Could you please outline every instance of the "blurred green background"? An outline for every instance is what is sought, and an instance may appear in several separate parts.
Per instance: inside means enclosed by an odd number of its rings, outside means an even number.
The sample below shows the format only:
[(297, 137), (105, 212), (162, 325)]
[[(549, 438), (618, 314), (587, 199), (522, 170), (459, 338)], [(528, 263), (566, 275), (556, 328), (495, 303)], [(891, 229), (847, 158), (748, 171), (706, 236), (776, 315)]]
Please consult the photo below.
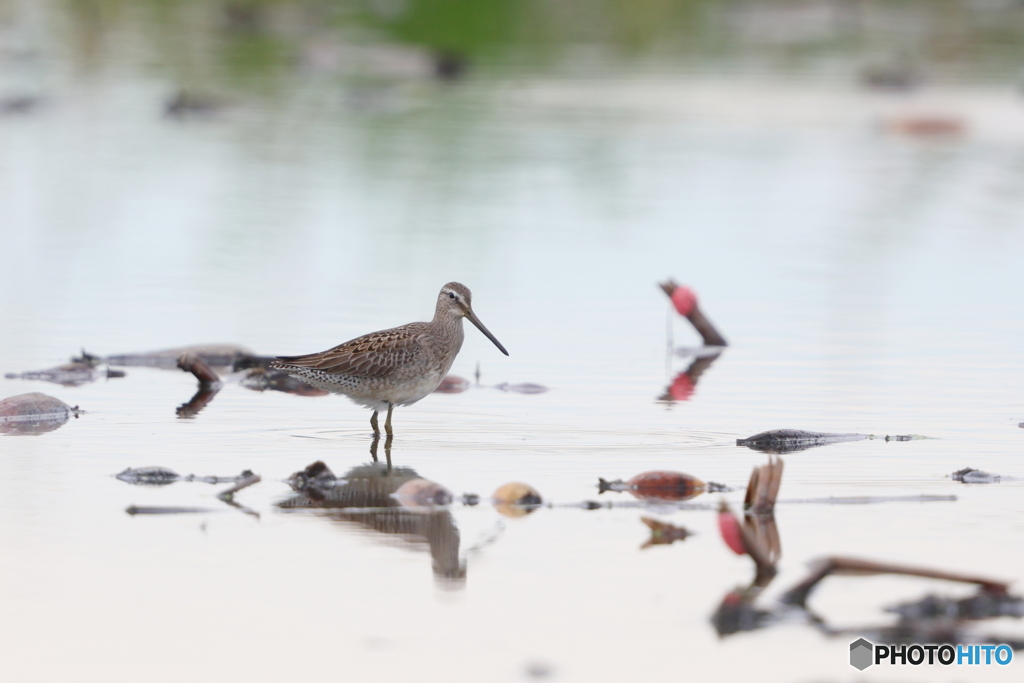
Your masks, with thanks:
[[(621, 69), (758, 71), (764, 69), (838, 77), (865, 76), (865, 70), (919, 70), (930, 79), (1019, 79), (1024, 53), (1024, 3), (1013, 0), (975, 0), (791, 2), (704, 0), (233, 0), (224, 3), (201, 0), (3, 0), (0, 4), (5, 50), (28, 58), (46, 46), (46, 35), (58, 38), (53, 48), (69, 52), (76, 67), (85, 74), (134, 56), (186, 86), (271, 87), (275, 80), (308, 70), (348, 77), (392, 77), (434, 67), (448, 74), (571, 70), (605, 76)], [(394, 50), (367, 54), (368, 46)]]

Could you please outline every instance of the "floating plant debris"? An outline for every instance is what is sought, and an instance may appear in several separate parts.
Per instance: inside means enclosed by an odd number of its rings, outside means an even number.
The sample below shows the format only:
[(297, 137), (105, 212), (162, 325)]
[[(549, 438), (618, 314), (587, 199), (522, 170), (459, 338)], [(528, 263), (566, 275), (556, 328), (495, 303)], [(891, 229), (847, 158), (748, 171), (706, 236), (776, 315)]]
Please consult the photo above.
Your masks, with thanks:
[(887, 441), (909, 441), (927, 438), (919, 435), (888, 435), (881, 437), (870, 434), (837, 434), (788, 429), (780, 429), (762, 432), (747, 438), (737, 439), (736, 446), (743, 446), (763, 452), (779, 454), (804, 450), (832, 444), (866, 440), (883, 439)]
[(0, 433), (16, 435), (36, 435), (52, 431), (62, 426), (73, 416), (77, 418), (80, 412), (78, 406), (72, 407), (54, 397), (38, 392), (33, 392), (13, 396), (0, 400)]
[(520, 482), (510, 482), (498, 488), (492, 496), (492, 503), (498, 512), (508, 517), (521, 517), (531, 513), (544, 503), (540, 493), (530, 485)]
[(982, 484), (997, 483), (1004, 480), (1008, 480), (1013, 478), (1004, 477), (972, 468), (966, 467), (951, 474), (950, 476), (953, 480), (968, 484)]
[(228, 368), (232, 366), (238, 356), (254, 356), (253, 352), (244, 346), (233, 344), (200, 344), (149, 352), (121, 354), (117, 354), (104, 357), (90, 356), (110, 365), (125, 367), (152, 367), (170, 369), (178, 367), (178, 361), (183, 355), (192, 354), (199, 358), (208, 365), (219, 368)]
[(610, 481), (600, 478), (598, 485), (599, 494), (608, 491), (622, 492), (627, 491), (639, 500), (654, 501), (685, 501), (710, 490), (723, 490), (722, 485), (709, 484), (689, 474), (671, 471), (648, 471), (636, 475), (627, 481), (618, 480)]
[(86, 358), (88, 359), (74, 359), (67, 364), (43, 370), (4, 374), (6, 379), (16, 379), (45, 381), (68, 387), (78, 386), (90, 383), (102, 378), (124, 378), (125, 372), (107, 367), (98, 367), (98, 359)]
[(157, 466), (135, 468), (128, 468), (114, 476), (119, 480), (135, 485), (147, 485), (160, 486), (178, 482), (196, 482), (213, 484), (242, 482), (255, 476), (252, 471), (246, 470), (236, 476), (198, 476), (193, 474), (181, 475), (168, 468)]

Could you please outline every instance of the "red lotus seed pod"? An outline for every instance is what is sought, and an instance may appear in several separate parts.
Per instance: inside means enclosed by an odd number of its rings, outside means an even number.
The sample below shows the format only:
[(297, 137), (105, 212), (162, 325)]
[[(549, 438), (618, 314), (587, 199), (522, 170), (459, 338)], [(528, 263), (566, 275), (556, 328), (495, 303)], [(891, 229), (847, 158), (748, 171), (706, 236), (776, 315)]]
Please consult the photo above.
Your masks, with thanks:
[(693, 290), (684, 285), (680, 285), (675, 288), (671, 295), (671, 300), (676, 310), (683, 316), (688, 316), (697, 305), (697, 298)]
[(746, 554), (746, 549), (739, 522), (728, 506), (723, 503), (719, 510), (718, 517), (718, 524), (720, 533), (725, 543), (732, 551), (738, 555)]

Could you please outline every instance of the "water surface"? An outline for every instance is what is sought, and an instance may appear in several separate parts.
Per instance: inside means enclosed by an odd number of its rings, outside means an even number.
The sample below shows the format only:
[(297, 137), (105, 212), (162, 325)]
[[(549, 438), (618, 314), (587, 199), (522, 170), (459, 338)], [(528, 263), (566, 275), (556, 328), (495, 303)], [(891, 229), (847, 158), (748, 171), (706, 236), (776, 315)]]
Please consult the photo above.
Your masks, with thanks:
[[(216, 115), (172, 119), (161, 108), (176, 86), (172, 68), (147, 66), (142, 46), (76, 75), (77, 59), (49, 46), (38, 61), (47, 103), (30, 115), (0, 117), (0, 237), (7, 257), (0, 271), (0, 368), (6, 373), (56, 366), (83, 348), (98, 355), (231, 340), (268, 355), (319, 351), (359, 334), (430, 316), (438, 287), (455, 279), (473, 289), (475, 311), (512, 354), (507, 359), (471, 327), (453, 372), (488, 384), (537, 382), (551, 391), (527, 396), (482, 386), (396, 410), (393, 462), (485, 503), (451, 508), (466, 576), (454, 583), (436, 575), (426, 545), (312, 512), (281, 511), (288, 475), (319, 459), (339, 474), (370, 461), (369, 413), (338, 397), (310, 398), (227, 386), (192, 420), (174, 412), (195, 393), (195, 379), (182, 372), (128, 367), (127, 376), (73, 388), (4, 378), (2, 396), (41, 390), (87, 411), (55, 431), (34, 437), (0, 436), (0, 600), (8, 617), (0, 628), (0, 671), (12, 680), (259, 680), (319, 676), (515, 681), (540, 673), (564, 681), (664, 679), (668, 670), (716, 680), (849, 680), (849, 637), (828, 638), (801, 622), (719, 640), (708, 619), (726, 592), (751, 580), (752, 564), (723, 546), (711, 511), (545, 508), (519, 520), (501, 517), (486, 500), (505, 481), (528, 481), (554, 504), (597, 500), (596, 480), (670, 468), (740, 488), (765, 455), (735, 446), (735, 439), (773, 428), (928, 436), (911, 442), (861, 441), (789, 454), (780, 497), (956, 495), (956, 502), (841, 506), (780, 505), (776, 515), (784, 549), (779, 575), (762, 598), (765, 604), (804, 577), (808, 560), (835, 553), (1020, 580), (1021, 482), (965, 487), (946, 476), (965, 466), (1024, 477), (1021, 464), (1024, 217), (1024, 103), (1010, 82), (944, 81), (907, 96), (864, 92), (854, 83), (758, 72), (665, 73), (661, 68), (598, 78), (574, 69), (475, 73), (455, 84), (415, 75), (364, 85), (303, 72), (278, 80), (274, 94), (233, 95)], [(838, 628), (892, 623), (883, 607), (932, 593), (967, 596), (969, 589), (929, 580), (833, 577), (812, 598), (813, 609)], [(668, 275), (690, 284), (732, 346), (705, 371), (688, 401), (658, 401), (689, 361), (667, 355), (669, 327), (674, 346), (699, 343), (655, 284)], [(183, 482), (162, 488), (131, 487), (111, 475), (144, 464), (204, 475), (254, 470), (264, 481), (236, 496), (258, 519), (216, 501), (217, 486)], [(923, 138), (891, 132), (884, 121), (923, 112), (962, 119), (963, 134)], [(696, 533), (683, 543), (641, 551), (646, 513)], [(131, 517), (130, 505), (205, 506), (207, 514)], [(1008, 680), (1009, 668), (956, 671), (957, 680)], [(1021, 622), (1004, 618), (979, 630), (1021, 639)], [(913, 680), (949, 680), (947, 672), (920, 668)]]

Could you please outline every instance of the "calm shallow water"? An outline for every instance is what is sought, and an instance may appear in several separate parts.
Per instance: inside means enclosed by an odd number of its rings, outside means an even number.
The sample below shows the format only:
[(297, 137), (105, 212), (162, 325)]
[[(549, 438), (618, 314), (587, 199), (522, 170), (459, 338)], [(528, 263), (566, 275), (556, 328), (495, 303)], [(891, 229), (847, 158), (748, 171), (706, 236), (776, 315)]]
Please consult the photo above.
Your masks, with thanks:
[[(361, 333), (427, 317), (440, 284), (457, 279), (472, 287), (476, 312), (512, 354), (506, 359), (472, 328), (453, 372), (470, 378), (479, 362), (484, 384), (538, 382), (552, 391), (526, 396), (481, 387), (396, 410), (393, 461), (456, 491), (489, 495), (502, 482), (526, 480), (555, 504), (597, 499), (596, 480), (670, 468), (739, 487), (766, 456), (734, 446), (736, 438), (771, 428), (924, 435), (925, 441), (848, 443), (787, 455), (781, 499), (852, 495), (957, 495), (957, 502), (855, 506), (780, 505), (776, 515), (784, 549), (778, 577), (762, 598), (764, 605), (805, 576), (807, 561), (831, 553), (1021, 580), (1022, 482), (964, 487), (946, 476), (965, 466), (1023, 478), (1024, 364), (1021, 360), (1024, 226), (1024, 104), (1009, 88), (949, 85), (901, 99), (802, 80), (734, 77), (476, 78), (454, 87), (414, 79), (369, 92), (387, 104), (367, 111), (312, 77), (295, 79), (269, 106), (241, 99), (215, 117), (174, 121), (158, 116), (169, 83), (144, 69), (102, 70), (84, 82), (66, 76), (54, 60), (50, 103), (33, 116), (0, 118), (0, 235), (7, 258), (0, 272), (0, 371), (7, 373), (55, 366), (83, 347), (98, 355), (228, 340), (269, 355), (317, 351)], [(187, 374), (128, 367), (126, 377), (73, 388), (4, 378), (2, 396), (42, 390), (88, 412), (42, 437), (0, 437), (0, 600), (8, 617), (0, 627), (0, 671), (10, 680), (275, 680), (284, 676), (413, 677), (429, 681), (525, 680), (532, 665), (563, 681), (662, 679), (671, 669), (716, 680), (851, 680), (847, 635), (829, 639), (801, 622), (719, 640), (708, 619), (726, 592), (751, 580), (751, 562), (726, 550), (708, 510), (653, 513), (698, 534), (685, 542), (641, 551), (643, 509), (544, 508), (523, 519), (504, 519), (489, 505), (452, 508), (467, 578), (456, 588), (434, 577), (426, 547), (317, 514), (280, 511), (288, 475), (321, 458), (338, 474), (369, 460), (368, 412), (339, 397), (307, 398), (227, 386), (196, 419), (178, 420), (174, 410), (196, 391)], [(691, 285), (732, 346), (705, 372), (691, 400), (667, 405), (656, 400), (688, 361), (666, 357), (666, 301), (655, 282), (670, 275)], [(838, 628), (886, 623), (882, 607), (932, 593), (967, 595), (965, 588), (912, 578), (832, 578), (810, 600), (814, 610)], [(160, 489), (128, 486), (110, 476), (126, 468), (156, 464), (201, 476), (255, 470), (264, 480), (236, 498), (261, 516), (242, 515), (214, 499), (223, 487), (184, 482)], [(878, 130), (879, 120), (906, 111), (951, 111), (967, 121), (967, 134), (949, 140), (910, 139)], [(202, 515), (130, 517), (129, 505), (186, 505), (217, 509)], [(1011, 680), (1018, 663), (1004, 669), (956, 670), (957, 680)], [(1021, 622), (1005, 619), (981, 630), (1021, 639)], [(684, 321), (672, 321), (675, 344), (697, 343)], [(920, 669), (901, 679), (950, 680), (945, 671)]]

